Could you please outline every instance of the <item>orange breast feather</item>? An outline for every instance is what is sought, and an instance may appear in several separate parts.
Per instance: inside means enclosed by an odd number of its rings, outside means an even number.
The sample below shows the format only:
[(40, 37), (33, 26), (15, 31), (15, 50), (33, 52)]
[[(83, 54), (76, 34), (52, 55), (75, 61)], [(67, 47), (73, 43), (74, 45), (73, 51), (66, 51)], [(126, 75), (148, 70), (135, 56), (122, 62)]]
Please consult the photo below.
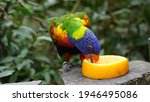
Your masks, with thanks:
[(67, 31), (66, 30), (62, 30), (61, 26), (63, 25), (61, 24), (60, 24), (56, 27), (53, 25), (55, 24), (51, 24), (51, 29), (50, 30), (51, 36), (54, 40), (55, 43), (62, 46), (70, 47), (74, 47), (70, 42), (67, 35)]

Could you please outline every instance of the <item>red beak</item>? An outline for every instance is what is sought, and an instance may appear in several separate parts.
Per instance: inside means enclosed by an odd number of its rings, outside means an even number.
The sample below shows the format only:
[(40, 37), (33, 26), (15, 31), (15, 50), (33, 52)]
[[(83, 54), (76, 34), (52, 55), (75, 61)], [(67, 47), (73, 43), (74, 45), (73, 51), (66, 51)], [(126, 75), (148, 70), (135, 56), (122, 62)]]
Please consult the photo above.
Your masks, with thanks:
[(88, 54), (84, 55), (84, 58), (88, 60), (89, 60), (89, 58), (92, 63), (96, 63), (99, 59), (99, 54)]

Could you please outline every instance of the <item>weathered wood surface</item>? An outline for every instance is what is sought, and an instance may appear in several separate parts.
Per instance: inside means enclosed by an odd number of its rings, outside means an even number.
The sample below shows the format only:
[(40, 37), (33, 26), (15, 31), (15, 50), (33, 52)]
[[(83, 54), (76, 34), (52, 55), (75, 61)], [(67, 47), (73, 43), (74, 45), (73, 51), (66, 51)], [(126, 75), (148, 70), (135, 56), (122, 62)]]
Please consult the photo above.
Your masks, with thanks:
[(126, 75), (116, 78), (111, 79), (97, 80), (90, 79), (83, 76), (81, 72), (81, 67), (80, 65), (76, 66), (74, 66), (70, 72), (66, 73), (61, 73), (62, 80), (63, 80), (65, 85), (116, 85), (120, 84), (131, 85), (138, 85), (136, 84), (145, 85), (150, 85), (150, 63), (144, 61), (136, 60), (134, 61), (130, 61), (129, 64), (129, 71)]
[(7, 83), (4, 85), (39, 85), (43, 82), (41, 80), (37, 80), (37, 81), (23, 82), (13, 83)]

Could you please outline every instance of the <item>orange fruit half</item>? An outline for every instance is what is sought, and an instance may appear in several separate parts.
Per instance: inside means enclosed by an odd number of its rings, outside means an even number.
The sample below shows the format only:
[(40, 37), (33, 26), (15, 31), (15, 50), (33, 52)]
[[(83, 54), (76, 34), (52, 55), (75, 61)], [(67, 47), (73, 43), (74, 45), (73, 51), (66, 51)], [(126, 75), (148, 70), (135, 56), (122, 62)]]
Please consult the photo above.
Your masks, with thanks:
[(94, 79), (105, 79), (118, 77), (123, 75), (127, 73), (129, 69), (128, 59), (124, 57), (115, 55), (104, 55), (99, 57), (99, 61), (95, 63), (91, 63), (89, 60), (85, 59), (83, 60), (82, 67), (82, 74), (86, 77)]

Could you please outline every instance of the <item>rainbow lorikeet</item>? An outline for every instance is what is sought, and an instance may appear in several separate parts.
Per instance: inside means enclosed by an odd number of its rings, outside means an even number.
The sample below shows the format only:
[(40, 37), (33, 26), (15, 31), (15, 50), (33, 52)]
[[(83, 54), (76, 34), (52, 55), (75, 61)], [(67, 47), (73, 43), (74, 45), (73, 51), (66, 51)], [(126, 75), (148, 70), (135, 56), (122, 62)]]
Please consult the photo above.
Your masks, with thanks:
[(98, 61), (99, 57), (100, 49), (100, 45), (98, 40), (94, 33), (89, 29), (91, 27), (91, 23), (89, 17), (83, 12), (77, 12), (79, 13), (70, 14), (62, 15), (64, 16), (54, 18), (50, 23), (50, 34), (59, 54), (64, 60), (64, 66), (65, 71), (66, 71), (70, 70), (70, 66), (69, 61), (71, 56), (76, 54), (80, 54), (80, 59), (82, 60), (86, 58), (86, 59), (90, 59), (93, 63), (94, 62)]

